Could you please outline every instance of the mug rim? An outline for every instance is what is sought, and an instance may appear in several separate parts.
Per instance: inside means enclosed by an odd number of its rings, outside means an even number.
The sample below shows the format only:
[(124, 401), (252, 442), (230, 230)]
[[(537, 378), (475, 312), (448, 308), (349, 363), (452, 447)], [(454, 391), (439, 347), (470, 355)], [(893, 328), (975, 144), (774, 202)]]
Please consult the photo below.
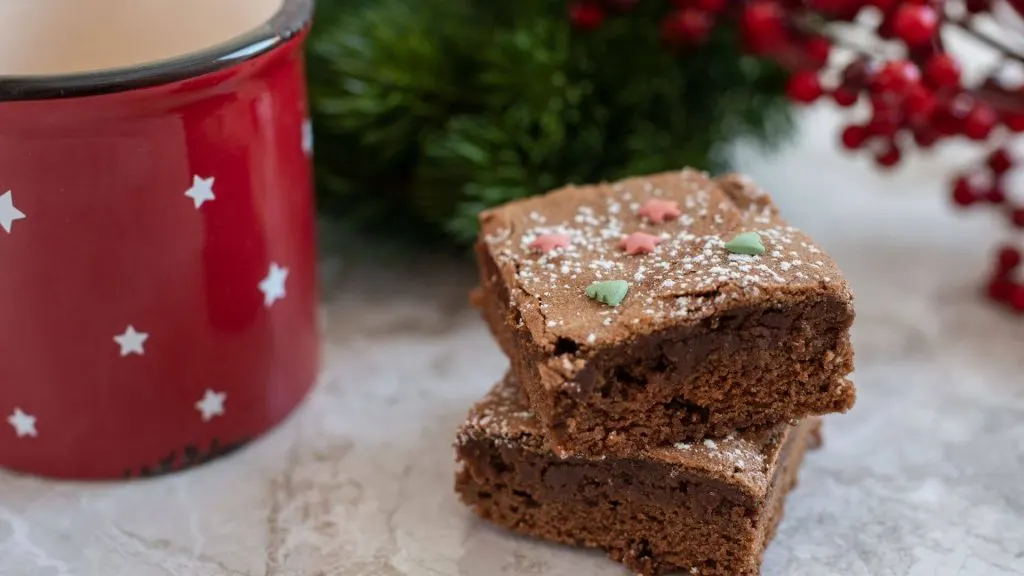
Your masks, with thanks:
[(314, 0), (283, 0), (282, 6), (268, 21), (250, 31), (215, 45), (172, 58), (131, 66), (59, 75), (0, 75), (0, 102), (61, 99), (116, 93), (167, 84), (211, 73), (262, 55), (285, 43), (303, 31), (312, 20)]

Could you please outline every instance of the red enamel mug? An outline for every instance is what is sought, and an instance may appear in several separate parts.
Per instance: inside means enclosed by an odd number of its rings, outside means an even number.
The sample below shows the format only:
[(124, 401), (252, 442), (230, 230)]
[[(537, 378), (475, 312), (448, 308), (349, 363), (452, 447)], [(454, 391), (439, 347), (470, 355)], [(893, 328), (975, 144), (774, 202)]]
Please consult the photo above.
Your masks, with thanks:
[[(44, 38), (57, 58), (22, 49), (21, 59), (0, 55), (0, 467), (51, 477), (94, 479), (148, 476), (181, 470), (231, 452), (283, 420), (300, 403), (316, 378), (319, 358), (311, 163), (312, 148), (301, 47), (312, 15), (312, 0), (111, 0), (90, 4), (89, 15), (29, 13), (48, 2), (10, 3), (5, 23), (24, 39)], [(170, 7), (162, 15), (146, 10), (154, 6)]]

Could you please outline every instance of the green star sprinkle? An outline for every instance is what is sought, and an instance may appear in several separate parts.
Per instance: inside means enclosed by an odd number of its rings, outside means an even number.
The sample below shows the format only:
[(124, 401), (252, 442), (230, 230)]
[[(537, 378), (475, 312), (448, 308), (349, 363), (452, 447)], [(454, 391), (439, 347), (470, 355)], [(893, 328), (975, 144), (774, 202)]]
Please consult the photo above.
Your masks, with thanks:
[(607, 305), (614, 307), (619, 305), (626, 296), (629, 289), (629, 284), (623, 280), (611, 280), (594, 282), (586, 288), (586, 295), (592, 299)]
[(725, 248), (730, 252), (735, 254), (754, 255), (758, 255), (763, 254), (766, 250), (758, 233), (752, 231), (738, 234), (725, 244)]

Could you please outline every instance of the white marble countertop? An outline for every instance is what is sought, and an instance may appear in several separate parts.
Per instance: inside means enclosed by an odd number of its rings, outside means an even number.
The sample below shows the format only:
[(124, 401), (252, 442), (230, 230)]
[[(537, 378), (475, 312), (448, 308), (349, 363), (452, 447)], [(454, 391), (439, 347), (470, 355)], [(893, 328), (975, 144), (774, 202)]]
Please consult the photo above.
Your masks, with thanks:
[[(478, 523), (452, 494), (452, 434), (468, 407), (502, 372), (506, 363), (464, 298), (473, 271), (445, 263), (422, 264), (403, 272), (329, 260), (327, 364), (321, 383), (298, 413), (270, 435), (229, 458), (180, 475), (129, 484), (87, 485), (51, 482), (0, 473), (0, 573), (4, 576), (272, 576), (515, 575), (564, 576), (624, 574), (620, 567), (595, 554), (522, 540)], [(856, 333), (859, 401), (852, 413), (827, 419), (825, 448), (809, 456), (777, 537), (767, 553), (763, 574), (774, 576), (969, 576), (1024, 575), (1024, 320), (988, 306), (976, 293), (999, 228), (983, 216), (955, 217), (938, 187), (951, 162), (965, 159), (956, 151), (911, 165), (888, 178), (835, 151), (832, 113), (819, 111), (811, 115), (798, 142), (770, 160), (750, 151), (740, 154), (741, 165), (776, 195), (790, 219), (816, 236), (844, 268), (858, 296)]]

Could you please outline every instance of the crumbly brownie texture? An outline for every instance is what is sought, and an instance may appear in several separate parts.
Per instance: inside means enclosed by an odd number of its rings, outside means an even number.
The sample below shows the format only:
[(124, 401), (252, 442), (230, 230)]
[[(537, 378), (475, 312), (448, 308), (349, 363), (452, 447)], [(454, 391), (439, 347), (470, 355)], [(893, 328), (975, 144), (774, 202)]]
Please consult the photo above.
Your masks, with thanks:
[[(853, 355), (848, 333), (854, 317), (851, 292), (836, 265), (810, 239), (783, 221), (770, 197), (743, 176), (732, 175), (713, 179), (693, 169), (586, 187), (569, 187), (482, 213), (477, 250), (482, 285), (473, 298), (508, 356), (534, 411), (550, 431), (551, 442), (563, 454), (626, 455), (645, 446), (723, 436), (734, 430), (768, 428), (782, 421), (848, 410), (855, 402), (855, 388), (844, 377), (852, 371)], [(592, 282), (622, 279), (629, 283), (629, 292), (618, 307), (601, 304), (584, 294)], [(736, 233), (756, 230), (766, 250), (762, 255), (731, 254), (724, 246)], [(652, 253), (629, 255), (619, 242), (638, 230), (660, 238)], [(642, 215), (651, 200), (679, 204), (679, 217), (657, 223)], [(541, 253), (531, 246), (539, 237), (568, 239), (568, 245)]]
[(816, 446), (819, 420), (809, 418), (795, 427), (781, 426), (769, 432), (652, 449), (628, 458), (559, 457), (545, 447), (542, 428), (519, 396), (514, 381), (507, 379), (476, 405), (457, 435), (456, 454), (462, 465), (454, 485), (462, 500), (484, 519), (522, 534), (566, 544), (604, 549), (609, 556), (639, 574), (654, 575), (677, 571), (706, 576), (756, 576), (766, 547), (782, 515), (785, 496), (796, 484), (797, 472), (806, 449)]

